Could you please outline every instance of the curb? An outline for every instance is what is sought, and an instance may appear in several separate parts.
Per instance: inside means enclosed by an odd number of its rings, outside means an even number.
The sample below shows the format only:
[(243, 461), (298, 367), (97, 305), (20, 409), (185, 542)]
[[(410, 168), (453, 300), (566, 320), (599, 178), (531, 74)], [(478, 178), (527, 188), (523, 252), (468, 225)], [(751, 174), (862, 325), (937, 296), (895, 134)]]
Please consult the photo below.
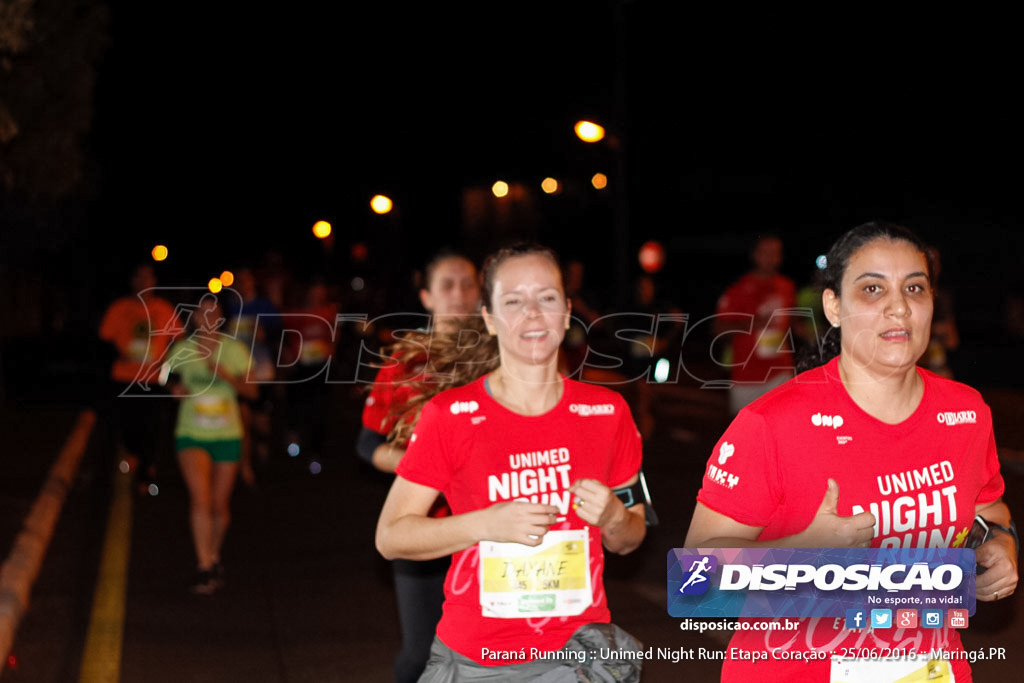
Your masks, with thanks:
[(79, 413), (78, 420), (66, 440), (37, 498), (24, 522), (23, 529), (16, 538), (9, 554), (0, 569), (0, 674), (6, 662), (21, 618), (28, 608), (31, 591), (41, 567), (67, 494), (73, 483), (96, 420), (96, 413), (90, 409)]

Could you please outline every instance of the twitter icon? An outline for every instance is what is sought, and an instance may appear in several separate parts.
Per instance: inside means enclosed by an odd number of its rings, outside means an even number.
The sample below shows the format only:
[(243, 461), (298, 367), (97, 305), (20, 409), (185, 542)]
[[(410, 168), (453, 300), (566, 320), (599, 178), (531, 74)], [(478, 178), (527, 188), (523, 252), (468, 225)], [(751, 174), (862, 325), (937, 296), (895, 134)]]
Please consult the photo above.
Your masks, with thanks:
[(892, 611), (889, 609), (871, 609), (871, 627), (877, 629), (885, 629), (892, 628)]

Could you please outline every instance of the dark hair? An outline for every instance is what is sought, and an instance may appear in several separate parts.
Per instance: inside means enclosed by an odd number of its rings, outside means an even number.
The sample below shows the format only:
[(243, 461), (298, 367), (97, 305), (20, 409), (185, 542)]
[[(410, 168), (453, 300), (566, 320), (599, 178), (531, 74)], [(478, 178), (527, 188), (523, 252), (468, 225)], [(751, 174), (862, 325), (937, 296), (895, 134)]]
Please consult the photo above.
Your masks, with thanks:
[[(849, 230), (833, 243), (826, 256), (826, 266), (823, 272), (822, 289), (831, 289), (838, 298), (842, 293), (842, 280), (852, 256), (868, 244), (877, 240), (887, 240), (897, 242), (905, 242), (916, 248), (926, 258), (929, 282), (931, 282), (933, 270), (932, 259), (927, 244), (911, 230), (901, 225), (884, 221), (872, 221), (857, 226)], [(798, 357), (796, 365), (797, 373), (825, 364), (839, 354), (841, 342), (839, 328), (828, 327), (816, 347)]]
[(505, 261), (511, 258), (530, 255), (540, 255), (550, 260), (558, 272), (563, 286), (565, 281), (562, 271), (561, 262), (557, 253), (554, 249), (534, 242), (517, 242), (500, 249), (485, 259), (482, 270), (482, 301), (490, 308), (493, 291), (494, 278), (497, 270)]
[[(401, 362), (408, 362), (427, 351), (424, 369), (412, 380), (413, 392), (404, 405), (393, 407), (393, 413), (399, 416), (388, 437), (390, 441), (403, 445), (408, 441), (422, 408), (430, 398), (447, 389), (468, 384), (500, 366), (500, 353), (496, 337), (488, 333), (480, 314), (459, 317), (457, 328), (449, 330), (435, 330), (430, 334), (417, 333), (401, 336), (391, 350)], [(510, 258), (537, 254), (549, 259), (561, 275), (560, 261), (556, 252), (551, 248), (534, 243), (520, 242), (500, 249), (485, 259), (482, 270), (483, 276), (482, 290), (485, 302), (489, 304), (496, 270)]]
[(748, 253), (751, 257), (755, 254), (758, 248), (763, 242), (770, 241), (777, 241), (781, 243), (783, 242), (781, 235), (773, 232), (768, 232), (766, 233), (759, 233), (753, 241), (749, 244)]
[(436, 270), (441, 263), (450, 259), (457, 259), (465, 261), (473, 266), (476, 271), (476, 263), (464, 253), (456, 249), (448, 247), (445, 247), (435, 252), (424, 265), (423, 272), (422, 288), (429, 290), (432, 279)]
[(196, 300), (189, 313), (184, 326), (185, 331), (190, 334), (198, 332), (216, 331), (219, 326), (210, 331), (206, 329), (206, 321), (205, 317), (199, 315), (199, 309), (205, 302), (212, 301), (221, 309), (221, 320), (226, 322), (226, 313), (224, 309), (220, 294), (209, 291), (203, 291)]

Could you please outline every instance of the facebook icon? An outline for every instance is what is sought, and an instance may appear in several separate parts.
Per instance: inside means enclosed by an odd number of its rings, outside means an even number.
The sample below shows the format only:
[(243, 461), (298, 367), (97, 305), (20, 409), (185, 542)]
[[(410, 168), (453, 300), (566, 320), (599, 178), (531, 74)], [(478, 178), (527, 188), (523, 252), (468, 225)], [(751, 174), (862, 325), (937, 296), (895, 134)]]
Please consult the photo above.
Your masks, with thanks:
[(848, 629), (861, 629), (866, 627), (866, 611), (862, 609), (847, 609), (846, 612), (845, 627)]

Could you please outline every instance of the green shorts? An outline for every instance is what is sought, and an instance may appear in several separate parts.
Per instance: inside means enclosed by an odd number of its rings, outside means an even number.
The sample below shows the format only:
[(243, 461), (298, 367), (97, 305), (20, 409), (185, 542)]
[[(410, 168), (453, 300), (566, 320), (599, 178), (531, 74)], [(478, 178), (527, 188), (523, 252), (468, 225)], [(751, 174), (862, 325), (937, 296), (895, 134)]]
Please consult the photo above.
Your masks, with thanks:
[(177, 452), (193, 448), (201, 449), (207, 452), (214, 462), (227, 463), (239, 462), (241, 458), (241, 439), (210, 441), (199, 440), (189, 437), (176, 437), (176, 448)]

